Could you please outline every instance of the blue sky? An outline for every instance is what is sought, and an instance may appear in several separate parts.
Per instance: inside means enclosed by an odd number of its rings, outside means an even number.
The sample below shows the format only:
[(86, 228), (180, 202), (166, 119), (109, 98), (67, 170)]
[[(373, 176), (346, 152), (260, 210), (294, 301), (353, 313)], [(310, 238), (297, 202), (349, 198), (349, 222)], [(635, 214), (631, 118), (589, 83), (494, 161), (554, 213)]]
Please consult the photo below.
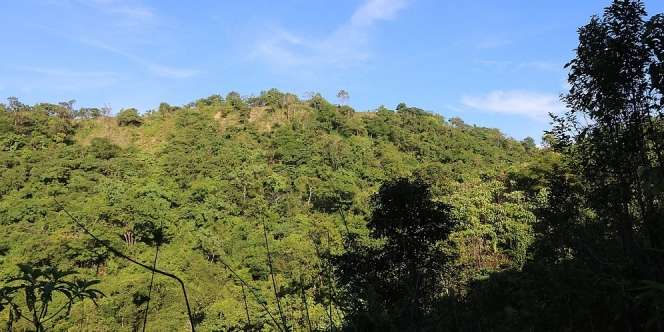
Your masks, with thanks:
[[(272, 87), (302, 95), (315, 90), (334, 102), (336, 92), (343, 88), (350, 93), (349, 104), (362, 112), (383, 105), (392, 108), (401, 101), (448, 117), (459, 116), (468, 123), (499, 128), (508, 135), (519, 139), (529, 136), (539, 139), (543, 130), (549, 127), (547, 113), (562, 110), (557, 96), (565, 90), (565, 72), (562, 67), (572, 56), (577, 41), (576, 29), (608, 5), (609, 0), (500, 0), (449, 1), (439, 0), (286, 0), (276, 1), (86, 0), (26, 0), (1, 2), (3, 50), (0, 54), (0, 97), (17, 96), (25, 103), (50, 102), (76, 99), (78, 106), (111, 106), (115, 111), (129, 106), (144, 110), (154, 108), (162, 101), (180, 105), (215, 93), (225, 94), (233, 90), (245, 95), (255, 94)], [(650, 14), (664, 12), (664, 1), (649, 0), (645, 3)]]

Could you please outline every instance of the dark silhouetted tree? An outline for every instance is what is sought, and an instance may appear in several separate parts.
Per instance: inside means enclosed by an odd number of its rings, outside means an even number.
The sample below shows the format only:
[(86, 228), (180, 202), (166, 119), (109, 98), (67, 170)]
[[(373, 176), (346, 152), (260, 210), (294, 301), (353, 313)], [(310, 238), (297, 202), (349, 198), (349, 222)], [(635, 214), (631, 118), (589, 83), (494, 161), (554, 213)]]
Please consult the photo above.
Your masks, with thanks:
[[(564, 99), (569, 109), (564, 115), (554, 116), (555, 124), (551, 132), (555, 137), (558, 150), (565, 153), (573, 168), (578, 170), (588, 198), (589, 207), (595, 211), (601, 223), (609, 226), (609, 230), (621, 244), (625, 255), (635, 258), (640, 250), (648, 248), (659, 250), (664, 249), (663, 196), (661, 191), (651, 190), (653, 184), (648, 175), (661, 172), (664, 155), (664, 128), (662, 124), (663, 107), (661, 70), (664, 57), (664, 22), (661, 15), (654, 16), (647, 23), (645, 9), (641, 1), (616, 0), (606, 9), (602, 18), (595, 17), (579, 31), (579, 43), (575, 58), (568, 64), (571, 89)], [(643, 256), (637, 267), (650, 278), (664, 278), (664, 262), (660, 253), (659, 258)]]
[(568, 63), (570, 91), (563, 99), (569, 110), (562, 115), (553, 115), (553, 128), (545, 138), (545, 145), (561, 155), (560, 165), (545, 170), (547, 189), (537, 212), (539, 221), (534, 227), (536, 234), (533, 259), (522, 270), (498, 273), (474, 286), (468, 306), (480, 326), (492, 326), (497, 330), (614, 331), (661, 331), (664, 327), (661, 305), (662, 283), (664, 279), (664, 194), (660, 185), (664, 148), (662, 64), (664, 60), (664, 21), (659, 14), (648, 19), (642, 2), (633, 0), (614, 0), (601, 17), (593, 17), (588, 24), (579, 29), (579, 42), (575, 58)]
[[(54, 267), (38, 268), (25, 264), (21, 264), (19, 275), (8, 280), (0, 290), (0, 310), (9, 309), (7, 328), (11, 332), (13, 323), (25, 319), (34, 325), (35, 331), (45, 331), (44, 324), (52, 320), (69, 314), (72, 305), (76, 302), (86, 299), (90, 299), (96, 304), (95, 300), (104, 295), (99, 290), (92, 288), (98, 281), (88, 281), (68, 278), (76, 273), (69, 271), (62, 271)], [(50, 305), (55, 301), (61, 305), (57, 308), (51, 308)]]
[(433, 200), (428, 185), (420, 180), (399, 179), (383, 185), (373, 199), (373, 213), (368, 225), (374, 243), (368, 244), (362, 243), (352, 234), (346, 238), (347, 252), (339, 256), (333, 258), (339, 283), (345, 293), (343, 306), (349, 317), (349, 324), (361, 330), (423, 330), (428, 317), (434, 310), (434, 304), (441, 294), (442, 288), (442, 278), (449, 257), (439, 250), (438, 243), (446, 239), (455, 225), (450, 216), (450, 208), (444, 204)]

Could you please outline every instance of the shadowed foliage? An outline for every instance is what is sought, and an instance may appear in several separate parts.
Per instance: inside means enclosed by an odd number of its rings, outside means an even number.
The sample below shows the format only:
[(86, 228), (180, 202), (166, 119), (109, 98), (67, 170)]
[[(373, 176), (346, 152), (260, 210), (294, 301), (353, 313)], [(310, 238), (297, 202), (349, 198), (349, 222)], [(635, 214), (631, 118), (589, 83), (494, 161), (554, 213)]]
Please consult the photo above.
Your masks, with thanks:
[(96, 280), (88, 281), (70, 278), (76, 273), (71, 271), (61, 271), (53, 267), (38, 268), (25, 264), (19, 265), (20, 274), (5, 281), (4, 285), (0, 290), (0, 311), (8, 309), (7, 329), (11, 331), (14, 324), (23, 320), (32, 324), (37, 332), (46, 331), (46, 324), (56, 318), (66, 317), (70, 313), (73, 303), (87, 299), (91, 299), (96, 305), (96, 300), (104, 295), (98, 290), (91, 287), (100, 282)]
[(406, 330), (416, 331), (434, 328), (426, 319), (435, 309), (434, 305), (442, 292), (445, 266), (450, 260), (437, 245), (439, 241), (446, 240), (455, 225), (450, 216), (451, 206), (432, 200), (429, 186), (421, 180), (398, 179), (382, 185), (372, 200), (373, 212), (367, 225), (372, 239), (377, 241), (372, 245), (361, 244), (354, 233), (346, 236), (347, 251), (343, 254), (332, 258), (335, 266), (339, 285), (343, 290), (342, 302), (348, 318), (345, 324), (348, 329), (401, 331)]

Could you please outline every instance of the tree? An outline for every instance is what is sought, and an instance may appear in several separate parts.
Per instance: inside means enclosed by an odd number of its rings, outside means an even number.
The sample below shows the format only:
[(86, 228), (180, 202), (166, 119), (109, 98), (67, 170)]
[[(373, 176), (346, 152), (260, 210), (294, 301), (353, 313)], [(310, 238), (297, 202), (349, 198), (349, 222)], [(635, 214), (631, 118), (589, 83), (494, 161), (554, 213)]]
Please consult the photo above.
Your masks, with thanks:
[[(603, 17), (593, 17), (590, 22), (579, 30), (579, 45), (576, 51), (576, 58), (568, 63), (570, 92), (563, 98), (570, 110), (562, 116), (554, 116), (555, 125), (551, 132), (555, 138), (555, 147), (567, 156), (567, 160), (577, 168), (584, 183), (590, 206), (597, 214), (601, 222), (608, 225), (623, 247), (625, 254), (636, 257), (638, 251), (647, 248), (664, 250), (664, 234), (662, 194), (649, 190), (651, 184), (645, 174), (661, 170), (664, 159), (664, 129), (661, 125), (663, 110), (662, 62), (664, 58), (663, 36), (664, 22), (662, 15), (657, 15), (645, 22), (646, 13), (642, 1), (616, 0), (605, 11)], [(651, 254), (639, 267), (646, 275), (664, 277), (664, 261), (661, 255), (653, 265)]]
[(85, 119), (95, 119), (100, 117), (103, 115), (103, 111), (101, 109), (97, 108), (81, 108), (73, 113), (76, 118)]
[(75, 115), (74, 105), (76, 101), (72, 99), (67, 101), (58, 103), (59, 107), (55, 109), (56, 111), (54, 115), (63, 119), (72, 119)]
[[(76, 274), (71, 271), (62, 271), (55, 267), (36, 268), (27, 264), (19, 264), (20, 273), (17, 277), (10, 278), (0, 290), (0, 312), (6, 309), (10, 310), (7, 326), (10, 331), (13, 324), (21, 319), (25, 319), (34, 325), (36, 332), (45, 331), (44, 324), (56, 318), (68, 315), (74, 303), (86, 299), (90, 299), (96, 304), (95, 299), (105, 295), (100, 291), (91, 287), (99, 282), (95, 280), (87, 281), (79, 279), (70, 280), (66, 277)], [(51, 303), (57, 303), (61, 306), (56, 309), (50, 308)]]
[(371, 238), (381, 244), (375, 245), (362, 244), (352, 233), (346, 238), (347, 252), (334, 258), (338, 280), (345, 293), (345, 308), (349, 316), (350, 324), (363, 330), (407, 330), (416, 331), (422, 329), (425, 321), (434, 310), (434, 305), (441, 293), (443, 272), (448, 258), (437, 247), (438, 242), (446, 239), (452, 230), (454, 223), (450, 215), (450, 207), (442, 203), (432, 200), (429, 186), (421, 180), (411, 180), (403, 178), (382, 185), (379, 191), (373, 198), (373, 213), (368, 223)]
[(89, 152), (99, 159), (107, 160), (113, 158), (117, 156), (121, 153), (121, 149), (116, 145), (106, 138), (93, 138), (88, 149)]
[(128, 109), (124, 109), (119, 112), (116, 117), (119, 126), (140, 126), (143, 122), (143, 120), (135, 108), (130, 108)]
[(521, 142), (522, 145), (527, 152), (530, 152), (536, 150), (537, 146), (533, 138), (531, 137), (525, 137)]
[(563, 98), (569, 110), (561, 115), (553, 115), (554, 125), (544, 138), (545, 146), (561, 156), (559, 161), (523, 178), (521, 184), (533, 189), (543, 184), (547, 187), (536, 200), (539, 223), (535, 224), (536, 240), (533, 246), (533, 258), (522, 270), (497, 273), (473, 286), (468, 305), (472, 317), (478, 317), (481, 325), (499, 326), (507, 330), (660, 330), (664, 327), (659, 301), (653, 300), (664, 277), (664, 260), (663, 191), (658, 190), (663, 158), (662, 95), (661, 72), (664, 49), (662, 43), (664, 27), (661, 15), (652, 16), (646, 23), (646, 11), (641, 1), (615, 0), (604, 12), (603, 17), (593, 17), (588, 24), (579, 29), (579, 42), (575, 58), (568, 63), (570, 91)]
[(11, 96), (13, 97), (8, 97), (7, 100), (8, 102), (6, 107), (7, 111), (11, 113), (15, 113), (23, 111), (28, 111), (29, 107), (21, 102), (17, 99), (19, 98)]
[(340, 104), (345, 105), (349, 98), (350, 98), (349, 94), (346, 90), (342, 89), (340, 90), (339, 90), (336, 96), (340, 100)]
[(163, 102), (159, 104), (158, 111), (162, 116), (173, 113), (179, 109), (179, 108), (180, 107), (168, 105), (170, 104)]

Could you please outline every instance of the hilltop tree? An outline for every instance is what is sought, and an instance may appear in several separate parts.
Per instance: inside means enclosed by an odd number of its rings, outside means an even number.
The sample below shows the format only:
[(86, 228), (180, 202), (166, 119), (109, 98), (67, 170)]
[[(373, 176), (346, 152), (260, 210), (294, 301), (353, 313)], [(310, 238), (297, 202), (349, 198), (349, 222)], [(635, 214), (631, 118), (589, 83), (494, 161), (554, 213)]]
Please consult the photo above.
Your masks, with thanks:
[(337, 95), (336, 95), (342, 105), (345, 105), (349, 98), (350, 98), (349, 94), (346, 90), (342, 89), (338, 91)]
[(8, 97), (7, 100), (8, 102), (6, 106), (6, 110), (11, 113), (14, 113), (24, 111), (28, 111), (29, 107), (21, 102), (17, 99), (19, 98), (11, 96), (13, 97)]
[(143, 120), (135, 108), (125, 109), (120, 111), (117, 115), (117, 121), (119, 126), (140, 126), (143, 122)]

